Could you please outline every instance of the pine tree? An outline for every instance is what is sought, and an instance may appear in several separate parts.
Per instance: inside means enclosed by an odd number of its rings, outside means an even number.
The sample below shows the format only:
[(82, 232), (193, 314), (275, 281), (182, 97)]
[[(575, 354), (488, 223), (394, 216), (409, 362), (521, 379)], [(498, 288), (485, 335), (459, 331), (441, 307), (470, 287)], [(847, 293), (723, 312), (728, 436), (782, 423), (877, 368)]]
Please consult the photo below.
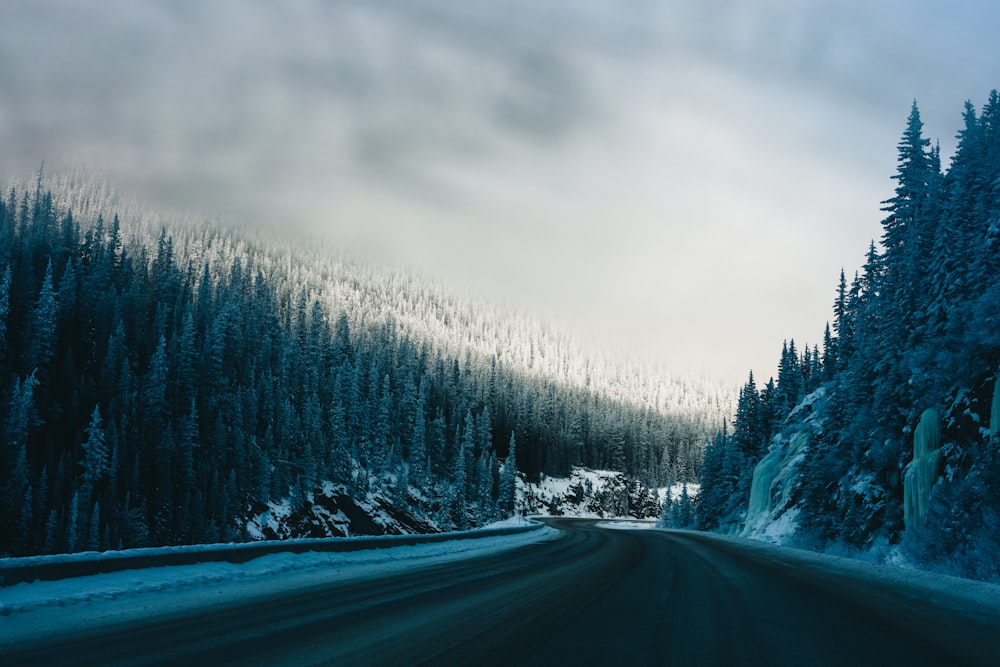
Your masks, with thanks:
[(749, 461), (755, 462), (761, 455), (766, 438), (769, 434), (762, 433), (760, 418), (760, 398), (753, 375), (751, 371), (747, 382), (741, 390), (733, 423), (733, 440), (742, 457)]
[(477, 524), (482, 525), (490, 522), (494, 519), (495, 513), (494, 484), (494, 469), (496, 462), (491, 450), (484, 450), (477, 461), (476, 468), (477, 492), (476, 498)]
[(450, 514), (449, 518), (454, 526), (459, 529), (464, 529), (468, 527), (467, 498), (467, 469), (466, 464), (467, 446), (463, 441), (457, 448), (454, 466), (454, 472), (448, 505)]
[(49, 513), (45, 526), (45, 536), (42, 548), (42, 553), (49, 554), (57, 553), (61, 546), (60, 532), (62, 532), (59, 520), (57, 509), (52, 509)]
[(783, 417), (780, 413), (778, 404), (779, 398), (777, 388), (773, 378), (769, 378), (768, 382), (760, 392), (757, 410), (758, 420), (759, 436), (765, 444), (757, 454), (762, 454), (768, 440), (779, 428)]
[(779, 412), (782, 418), (790, 414), (801, 398), (803, 393), (803, 377), (802, 364), (797, 352), (794, 339), (784, 343), (779, 363), (777, 383), (776, 387), (778, 394)]
[(696, 525), (701, 530), (715, 530), (721, 527), (725, 506), (735, 487), (735, 479), (727, 473), (731, 466), (727, 465), (726, 456), (730, 439), (726, 422), (706, 448), (701, 471), (701, 491), (697, 497), (696, 510)]
[(478, 451), (493, 450), (492, 427), (489, 406), (484, 407), (482, 412), (476, 421), (475, 443)]
[(73, 492), (72, 499), (68, 510), (69, 518), (69, 522), (67, 528), (65, 543), (67, 552), (72, 553), (77, 552), (81, 542), (80, 535), (80, 505), (79, 492)]
[(674, 504), (671, 495), (671, 489), (668, 487), (661, 510), (661, 512), (656, 524), (657, 528), (674, 528)]
[(932, 183), (936, 178), (933, 153), (927, 149), (930, 143), (922, 134), (923, 125), (915, 101), (898, 149), (898, 171), (892, 178), (897, 181), (894, 197), (884, 202), (887, 216), (883, 221), (883, 254), (878, 259), (878, 272), (872, 274), (872, 284), (869, 289), (870, 318), (877, 320), (869, 330), (874, 333), (874, 355), (879, 386), (874, 397), (877, 408), (888, 410), (892, 406), (898, 406), (908, 400), (899, 389), (906, 381), (906, 370), (901, 367), (901, 359), (915, 325), (914, 319), (924, 286), (922, 273), (924, 241), (931, 216)]
[(7, 338), (8, 328), (7, 324), (8, 320), (10, 303), (11, 271), (9, 263), (5, 268), (2, 278), (0, 278), (0, 369), (2, 369), (4, 364), (7, 360), (7, 356), (8, 342)]
[(424, 412), (423, 399), (418, 399), (417, 407), (415, 412), (410, 451), (409, 465), (411, 482), (420, 489), (424, 488), (427, 482), (428, 468), (428, 456), (426, 444), (427, 434), (427, 426), (423, 412)]
[(825, 326), (823, 338), (822, 366), (823, 370), (822, 381), (828, 382), (834, 378), (838, 370), (838, 340), (832, 336), (830, 324), (828, 321)]
[(471, 410), (467, 410), (465, 416), (464, 425), (456, 439), (459, 444), (458, 450), (462, 455), (462, 465), (463, 477), (466, 481), (466, 486), (462, 493), (464, 498), (475, 498), (475, 489), (474, 484), (475, 480), (464, 476), (472, 466), (474, 459), (474, 453), (476, 449), (476, 440), (477, 432), (475, 420)]
[(500, 511), (505, 518), (513, 515), (515, 511), (517, 480), (516, 445), (515, 433), (511, 432), (508, 448), (508, 454), (504, 462), (500, 475), (499, 501), (498, 502)]
[(882, 241), (888, 265), (894, 268), (901, 265), (901, 255), (910, 236), (910, 228), (918, 223), (923, 205), (928, 195), (928, 187), (932, 172), (931, 157), (928, 150), (931, 141), (922, 136), (923, 125), (917, 105), (914, 100), (903, 136), (898, 146), (898, 171), (892, 178), (897, 181), (894, 197), (883, 202), (884, 209), (889, 214), (882, 222), (884, 231)]
[(162, 434), (166, 424), (167, 413), (166, 389), (168, 382), (168, 370), (165, 337), (161, 335), (154, 352), (149, 362), (147, 371), (143, 379), (140, 399), (141, 411), (144, 423), (146, 437), (152, 439)]
[(686, 480), (682, 486), (681, 494), (677, 504), (678, 520), (676, 527), (683, 528), (689, 528), (692, 524), (693, 514), (693, 510), (687, 486)]
[(33, 308), (31, 322), (30, 350), (27, 361), (28, 368), (38, 371), (40, 381), (48, 377), (48, 370), (55, 350), (56, 336), (56, 318), (58, 310), (58, 304), (53, 285), (53, 272), (51, 259), (49, 260), (38, 295)]
[(8, 413), (4, 425), (4, 439), (9, 449), (15, 451), (19, 447), (27, 445), (30, 428), (34, 426), (36, 421), (35, 390), (39, 384), (33, 371), (29, 376), (22, 381), (16, 379), (12, 390)]
[(103, 423), (98, 405), (95, 406), (91, 414), (90, 423), (86, 430), (87, 440), (83, 443), (84, 457), (81, 463), (80, 487), (84, 500), (89, 500), (95, 488), (110, 472), (110, 463)]
[(88, 523), (88, 532), (86, 548), (90, 551), (102, 551), (101, 537), (100, 502), (94, 502)]

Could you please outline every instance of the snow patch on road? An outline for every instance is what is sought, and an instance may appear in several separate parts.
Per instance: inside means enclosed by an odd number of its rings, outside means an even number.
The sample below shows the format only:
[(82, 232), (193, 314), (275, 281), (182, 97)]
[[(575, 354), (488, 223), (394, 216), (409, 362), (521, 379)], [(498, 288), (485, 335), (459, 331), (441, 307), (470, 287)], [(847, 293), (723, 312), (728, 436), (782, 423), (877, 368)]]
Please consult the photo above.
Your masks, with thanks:
[(602, 528), (618, 530), (646, 530), (656, 528), (656, 521), (604, 521), (596, 524), (597, 527)]

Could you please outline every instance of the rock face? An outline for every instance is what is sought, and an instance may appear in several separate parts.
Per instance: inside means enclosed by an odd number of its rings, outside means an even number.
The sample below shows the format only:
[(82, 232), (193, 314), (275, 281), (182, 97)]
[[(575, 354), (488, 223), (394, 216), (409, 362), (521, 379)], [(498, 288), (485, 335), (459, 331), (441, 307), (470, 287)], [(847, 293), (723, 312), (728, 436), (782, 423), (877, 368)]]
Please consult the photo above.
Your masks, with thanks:
[[(600, 518), (658, 518), (661, 509), (657, 491), (627, 478), (620, 472), (574, 467), (569, 478), (546, 477), (536, 484), (519, 482), (518, 507), (520, 513), (554, 516), (593, 517)], [(688, 489), (689, 494), (697, 493), (697, 485), (691, 485)]]
[[(256, 502), (247, 507), (243, 524), (248, 538), (255, 540), (422, 534), (442, 532), (442, 527), (426, 517), (437, 517), (440, 507), (414, 495), (412, 487), (405, 503), (384, 493), (369, 492), (361, 496), (353, 495), (343, 486), (325, 483), (293, 505), (292, 501)], [(657, 518), (662, 506), (657, 491), (625, 476), (620, 472), (578, 468), (567, 478), (546, 477), (537, 483), (527, 483), (519, 476), (517, 484), (516, 510), (520, 514), (608, 518)], [(687, 491), (692, 496), (697, 493), (698, 484), (690, 484)]]
[(252, 539), (262, 540), (413, 534), (424, 534), (442, 532), (436, 525), (405, 510), (396, 508), (387, 496), (371, 493), (362, 498), (351, 497), (342, 486), (326, 485), (308, 496), (298, 508), (293, 509), (286, 503), (257, 503), (250, 508), (245, 526), (248, 534)]
[(908, 528), (926, 515), (927, 502), (934, 484), (939, 476), (941, 456), (942, 420), (937, 410), (931, 408), (923, 412), (914, 435), (914, 458), (904, 470), (904, 526)]

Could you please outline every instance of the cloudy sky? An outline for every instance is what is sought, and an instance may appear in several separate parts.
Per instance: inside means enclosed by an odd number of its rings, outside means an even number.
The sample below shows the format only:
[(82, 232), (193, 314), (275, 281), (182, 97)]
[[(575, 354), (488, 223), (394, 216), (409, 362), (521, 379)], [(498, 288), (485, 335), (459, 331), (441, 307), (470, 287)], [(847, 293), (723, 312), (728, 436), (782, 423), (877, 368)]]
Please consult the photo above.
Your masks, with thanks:
[(680, 365), (708, 368), (737, 383), (751, 367), (763, 377), (773, 374), (783, 338), (819, 343), (841, 266), (853, 273), (880, 227), (879, 202), (891, 195), (896, 145), (914, 97), (920, 105), (927, 131), (950, 154), (964, 99), (979, 105), (998, 84), (995, 26), (1000, 25), (1000, 4), (985, 1), (825, 0), (792, 3), (781, 0), (500, 0), (488, 1), (166, 0), (151, 1), (5, 0), (0, 8), (0, 175), (25, 178), (40, 164), (89, 165), (155, 206), (317, 230), (383, 261), (406, 265), (626, 348)]

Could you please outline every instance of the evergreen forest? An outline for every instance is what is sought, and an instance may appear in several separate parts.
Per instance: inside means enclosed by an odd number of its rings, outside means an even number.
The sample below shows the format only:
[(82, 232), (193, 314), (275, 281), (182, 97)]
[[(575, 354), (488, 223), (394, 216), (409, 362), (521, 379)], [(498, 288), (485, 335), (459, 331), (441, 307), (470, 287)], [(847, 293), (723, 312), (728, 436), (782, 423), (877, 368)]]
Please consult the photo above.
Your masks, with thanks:
[(10, 186), (0, 210), (0, 554), (21, 555), (247, 540), (245, 521), (252, 507), (274, 500), (301, 506), (323, 484), (335, 484), (354, 497), (377, 493), (444, 529), (469, 527), (511, 515), (517, 476), (566, 475), (574, 465), (616, 470), (649, 485), (697, 480), (704, 446), (731, 407), (727, 390), (708, 380), (660, 373), (595, 354), (577, 339), (515, 312), (457, 296), (418, 276), (367, 265), (321, 243), (204, 220), (166, 220), (80, 177), (45, 180), (40, 169), (36, 183)]
[[(996, 391), (1000, 358), (1000, 96), (994, 90), (980, 111), (966, 101), (955, 152), (944, 170), (939, 147), (925, 137), (919, 109), (915, 101), (900, 141), (894, 192), (883, 204), (882, 237), (870, 245), (863, 268), (850, 279), (841, 273), (821, 350), (797, 349), (793, 340), (784, 345), (776, 378), (759, 388), (752, 374), (740, 393), (735, 417), (706, 450), (696, 524), (704, 529), (755, 535), (777, 527), (782, 520), (796, 529), (787, 542), (839, 552), (897, 555), (922, 566), (985, 579), (1000, 579), (1000, 404)], [(926, 489), (917, 489), (917, 468), (927, 469)]]

